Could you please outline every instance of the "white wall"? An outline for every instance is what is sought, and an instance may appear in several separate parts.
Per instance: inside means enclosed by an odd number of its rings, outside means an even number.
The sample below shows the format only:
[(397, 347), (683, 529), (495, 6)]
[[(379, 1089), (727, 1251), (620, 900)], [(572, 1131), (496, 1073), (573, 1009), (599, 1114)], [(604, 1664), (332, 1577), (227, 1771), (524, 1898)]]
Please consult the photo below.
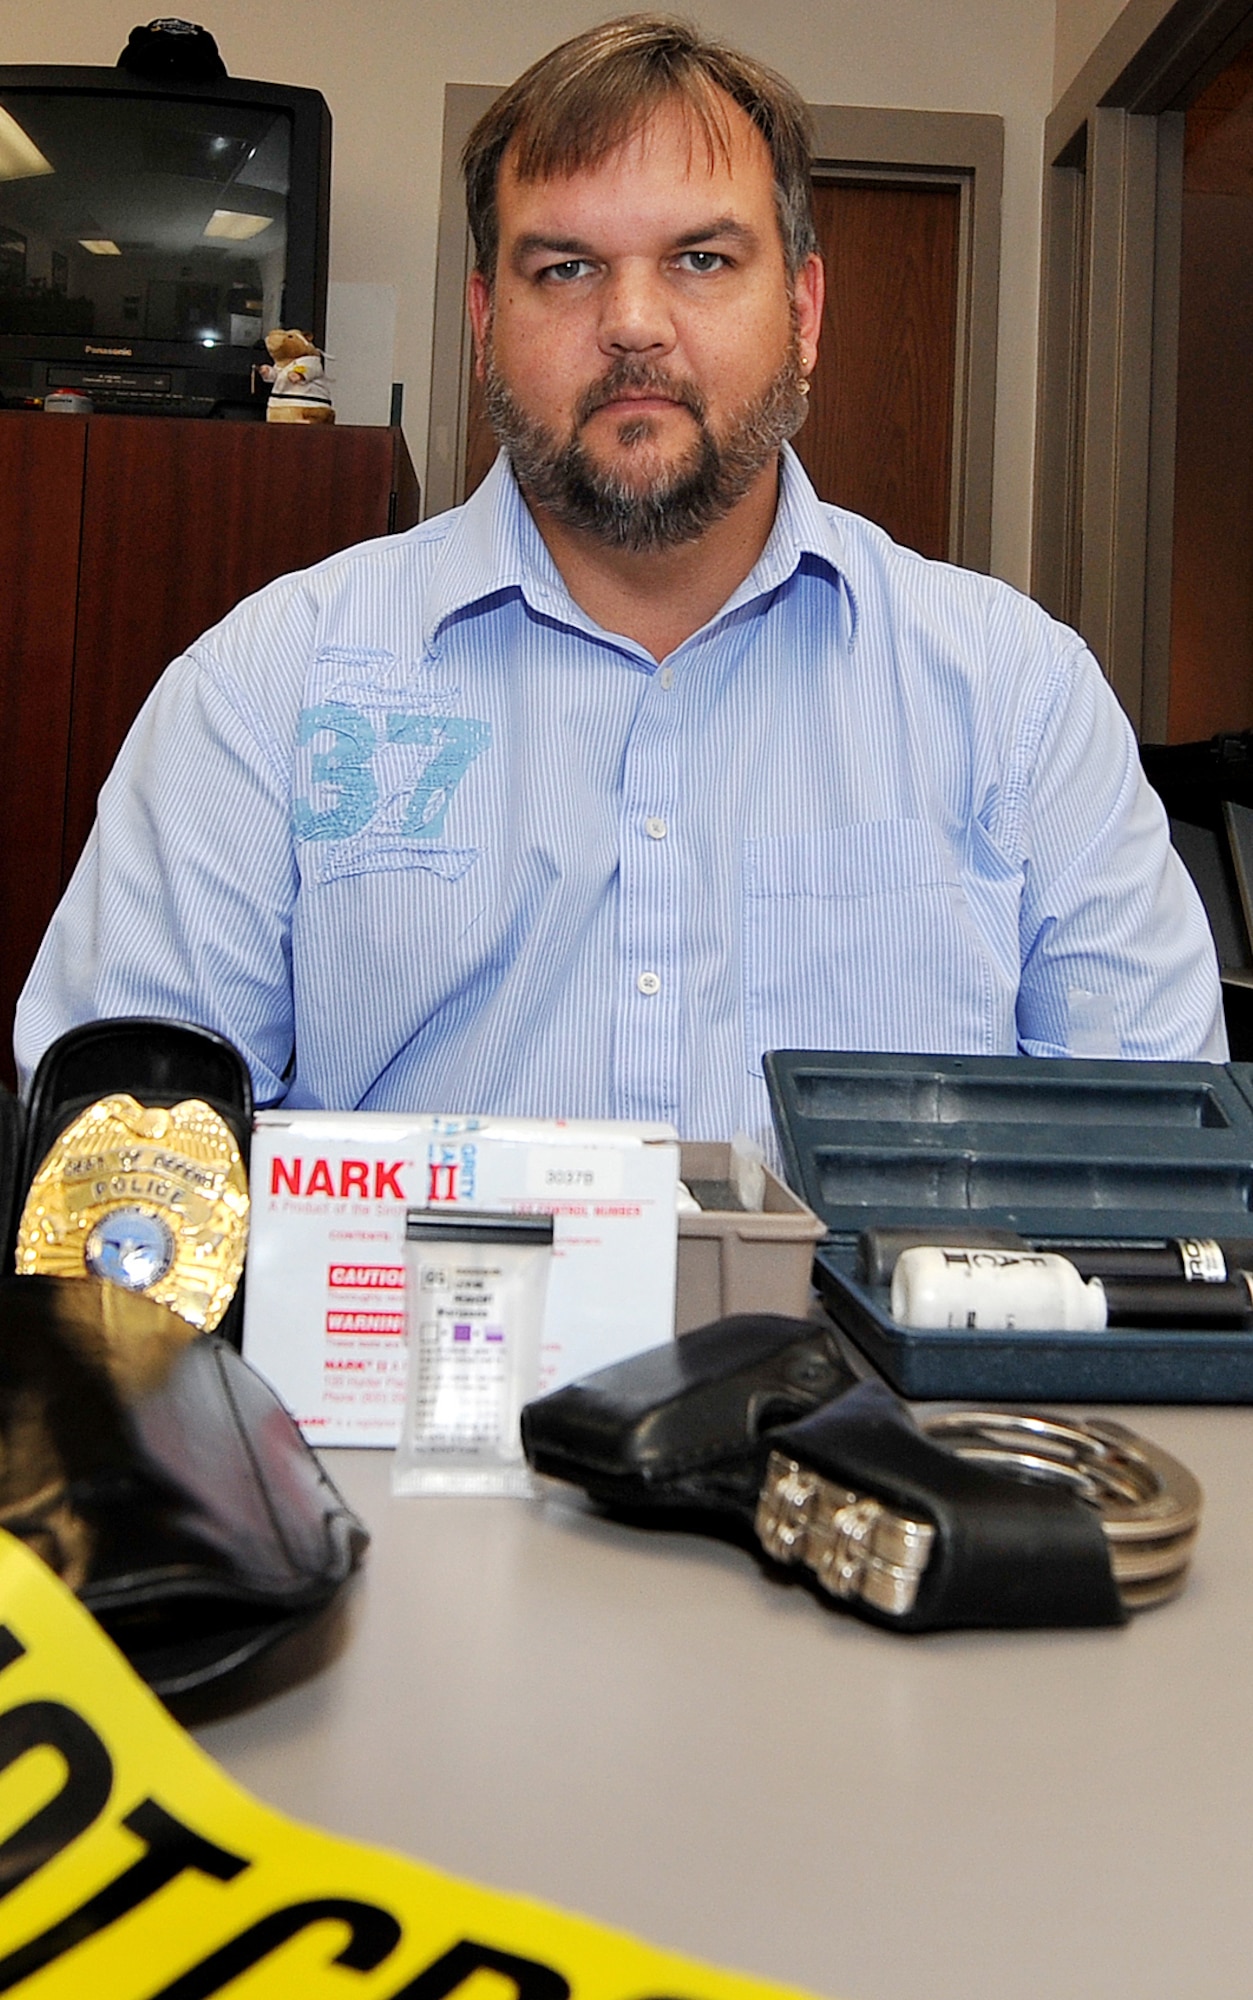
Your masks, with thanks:
[[(207, 0), (193, 11), (216, 36), (231, 74), (315, 86), (326, 96), (335, 121), (331, 280), (397, 288), (395, 376), (406, 383), (406, 429), (415, 463), (424, 464), (444, 82), (505, 82), (554, 42), (622, 9), (581, 0), (460, 0), (452, 7), (427, 0), (367, 0), (354, 8), (336, 0), (307, 0), (290, 15), (246, 0)], [(1006, 121), (1006, 165), (993, 551), (993, 569), (1021, 586), (1027, 583), (1038, 287), (1041, 127), (1052, 102), (1055, 10), (1043, 0), (780, 0), (764, 11), (752, 0), (676, 5), (787, 73), (810, 101), (997, 113)], [(0, 61), (112, 64), (141, 12), (133, 0), (52, 0), (0, 0)]]
[(1125, 0), (1056, 0), (1056, 21), (1053, 90), (1054, 101), (1059, 100), (1124, 8)]

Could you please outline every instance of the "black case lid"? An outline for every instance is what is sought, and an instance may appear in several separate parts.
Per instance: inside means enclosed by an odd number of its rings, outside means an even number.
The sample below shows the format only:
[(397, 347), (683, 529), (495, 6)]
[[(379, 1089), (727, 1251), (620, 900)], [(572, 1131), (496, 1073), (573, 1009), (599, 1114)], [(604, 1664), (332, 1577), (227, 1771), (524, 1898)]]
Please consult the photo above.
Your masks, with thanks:
[(1083, 1237), (1253, 1236), (1253, 1086), (1248, 1065), (1101, 1060), (782, 1051), (766, 1054), (765, 1072), (789, 1181), (837, 1237), (852, 1238), (869, 1225), (985, 1225), (1014, 1229), (1026, 1236), (1072, 1240)]

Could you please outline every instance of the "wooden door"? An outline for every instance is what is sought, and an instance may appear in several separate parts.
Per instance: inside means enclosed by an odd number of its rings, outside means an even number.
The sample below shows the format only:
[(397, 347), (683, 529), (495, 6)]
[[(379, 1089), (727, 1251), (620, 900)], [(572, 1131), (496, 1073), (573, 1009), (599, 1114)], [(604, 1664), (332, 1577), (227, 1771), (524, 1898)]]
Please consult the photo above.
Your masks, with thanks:
[(1253, 728), (1253, 285), (1253, 47), (1248, 47), (1225, 68), (1186, 111), (1179, 303), (1168, 742), (1182, 743)]
[(0, 1077), (12, 1087), (11, 1027), (16, 1000), (59, 892), (66, 781), (65, 748), (69, 729), (86, 425), (82, 419), (13, 412), (0, 415), (0, 916), (3, 926), (3, 955), (0, 959)]
[(902, 544), (941, 560), (951, 553), (952, 460), (957, 356), (960, 190), (950, 182), (889, 183), (832, 178), (815, 184), (815, 215), (827, 276), (827, 298), (809, 419), (794, 442), (820, 496), (874, 520)]
[[(902, 182), (834, 178), (815, 181), (815, 218), (827, 273), (828, 295), (809, 417), (794, 443), (821, 496), (871, 518), (902, 543), (932, 557), (952, 555), (953, 438), (958, 354), (960, 187), (951, 181)], [(477, 378), (472, 373), (466, 398), (465, 495), (474, 491), (497, 453)]]

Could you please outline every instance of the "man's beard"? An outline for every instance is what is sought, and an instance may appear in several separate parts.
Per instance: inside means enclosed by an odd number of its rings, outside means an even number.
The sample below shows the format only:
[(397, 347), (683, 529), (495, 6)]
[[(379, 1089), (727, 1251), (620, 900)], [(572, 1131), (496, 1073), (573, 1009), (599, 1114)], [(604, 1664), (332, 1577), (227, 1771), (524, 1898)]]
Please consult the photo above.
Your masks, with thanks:
[[(579, 399), (570, 438), (564, 443), (519, 405), (496, 368), (490, 335), (486, 346), (484, 384), (487, 415), (526, 495), (568, 527), (591, 534), (610, 547), (635, 552), (669, 549), (695, 540), (736, 505), (785, 441), (799, 429), (807, 410), (795, 327), (784, 364), (759, 397), (732, 417), (722, 437), (715, 434), (707, 420), (705, 400), (693, 383), (672, 377), (658, 364), (624, 355)], [(582, 427), (596, 411), (626, 392), (660, 394), (688, 409), (697, 432), (690, 451), (644, 486), (596, 464), (582, 443)], [(649, 450), (653, 420), (643, 412), (639, 418), (622, 417), (617, 426), (620, 446)]]

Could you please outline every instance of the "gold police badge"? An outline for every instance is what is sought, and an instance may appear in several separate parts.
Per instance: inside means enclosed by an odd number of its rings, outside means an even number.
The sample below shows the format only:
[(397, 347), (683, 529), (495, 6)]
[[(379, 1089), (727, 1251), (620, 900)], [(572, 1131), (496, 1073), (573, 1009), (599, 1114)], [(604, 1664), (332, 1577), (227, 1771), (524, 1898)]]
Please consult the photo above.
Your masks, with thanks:
[(171, 1107), (144, 1107), (127, 1093), (104, 1097), (79, 1114), (57, 1138), (30, 1185), (18, 1231), (16, 1269), (19, 1275), (92, 1276), (149, 1296), (178, 1314), (198, 1331), (217, 1327), (237, 1287), (246, 1251), (249, 1199), (245, 1172), (236, 1141), (222, 1117), (201, 1099), (189, 1099)]

